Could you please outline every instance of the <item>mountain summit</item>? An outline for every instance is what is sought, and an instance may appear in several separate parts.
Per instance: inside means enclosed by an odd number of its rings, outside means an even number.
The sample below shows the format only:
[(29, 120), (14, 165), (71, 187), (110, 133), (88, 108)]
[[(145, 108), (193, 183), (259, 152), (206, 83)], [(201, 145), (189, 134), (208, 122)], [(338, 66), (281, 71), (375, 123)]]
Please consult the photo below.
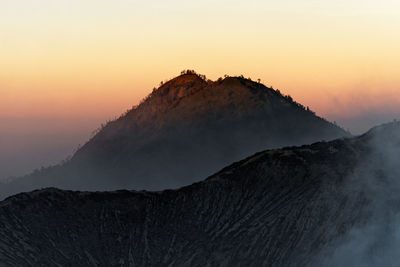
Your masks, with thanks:
[(211, 174), (226, 165), (261, 150), (285, 146), (302, 144), (348, 136), (347, 132), (317, 116), (311, 111), (295, 101), (289, 96), (284, 96), (278, 91), (243, 77), (226, 77), (211, 81), (193, 71), (185, 71), (179, 76), (165, 83), (156, 89), (139, 104), (114, 121), (108, 123), (90, 140), (77, 151), (70, 160), (63, 164), (42, 170), (3, 186), (3, 196), (22, 191), (43, 187), (54, 186), (66, 189), (97, 190), (105, 190), (125, 188), (159, 190), (187, 185)]

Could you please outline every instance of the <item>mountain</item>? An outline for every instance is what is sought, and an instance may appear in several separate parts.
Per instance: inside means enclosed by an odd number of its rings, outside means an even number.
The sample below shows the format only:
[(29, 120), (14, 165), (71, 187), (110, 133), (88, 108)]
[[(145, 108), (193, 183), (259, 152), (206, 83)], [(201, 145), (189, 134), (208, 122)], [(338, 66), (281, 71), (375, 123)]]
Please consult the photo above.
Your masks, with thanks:
[[(5, 266), (239, 266), (372, 266), (368, 264), (351, 265), (338, 261), (347, 257), (335, 257), (354, 235), (353, 229), (367, 229), (371, 222), (381, 221), (387, 224), (400, 209), (399, 184), (400, 123), (393, 123), (378, 127), (359, 137), (287, 148), (263, 151), (227, 167), (203, 181), (180, 189), (155, 192), (138, 191), (90, 192), (64, 191), (52, 188), (17, 195), (0, 202), (0, 262)], [(371, 263), (370, 256), (377, 252), (376, 243), (388, 251), (390, 247), (380, 241), (371, 243), (372, 248), (366, 247), (364, 256)], [(372, 238), (380, 233), (395, 237), (388, 226), (383, 224), (381, 233), (375, 225), (373, 233), (362, 233), (362, 237)], [(355, 249), (346, 249), (354, 260), (367, 242), (362, 239)], [(378, 264), (374, 266), (395, 266)]]
[(96, 135), (76, 152), (70, 160), (58, 166), (43, 169), (23, 178), (3, 186), (0, 195), (8, 195), (19, 192), (32, 190), (37, 188), (54, 186), (65, 189), (86, 190), (140, 189), (158, 190), (178, 187), (190, 184), (212, 174), (224, 166), (261, 150), (291, 145), (297, 145), (349, 136), (347, 132), (317, 116), (310, 110), (297, 103), (289, 96), (283, 96), (279, 91), (242, 77), (227, 77), (213, 82), (192, 71), (187, 71), (157, 88), (137, 106), (127, 112), (117, 119), (104, 125)]

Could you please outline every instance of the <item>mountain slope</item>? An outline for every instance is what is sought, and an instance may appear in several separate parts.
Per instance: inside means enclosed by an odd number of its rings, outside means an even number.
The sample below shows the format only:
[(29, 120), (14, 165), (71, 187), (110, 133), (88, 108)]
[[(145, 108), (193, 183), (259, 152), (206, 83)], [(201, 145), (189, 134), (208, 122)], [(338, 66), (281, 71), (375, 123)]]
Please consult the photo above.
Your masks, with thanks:
[(164, 84), (147, 97), (142, 103), (116, 120), (109, 123), (87, 143), (64, 165), (45, 169), (3, 187), (3, 193), (8, 194), (42, 187), (55, 186), (67, 189), (96, 190), (123, 189), (146, 189), (157, 190), (187, 185), (213, 173), (224, 166), (261, 150), (291, 145), (298, 145), (323, 140), (328, 140), (349, 135), (345, 131), (317, 116), (288, 97), (283, 96), (278, 92), (261, 84), (239, 77), (229, 77), (212, 82), (192, 72), (188, 72)]
[[(320, 255), (330, 255), (328, 248), (338, 243), (355, 227), (359, 227), (367, 223), (374, 213), (374, 195), (365, 185), (376, 181), (385, 185), (382, 189), (392, 186), (392, 166), (398, 166), (400, 153), (400, 123), (395, 123), (379, 127), (360, 137), (329, 142), (321, 142), (305, 146), (265, 151), (235, 163), (203, 181), (180, 189), (157, 192), (120, 191), (97, 193), (65, 191), (49, 189), (16, 195), (0, 203), (0, 261), (6, 266), (71, 265), (88, 266), (277, 266), (307, 266), (320, 261)], [(396, 204), (400, 203), (400, 198), (395, 198)], [(380, 187), (375, 183), (374, 190)]]

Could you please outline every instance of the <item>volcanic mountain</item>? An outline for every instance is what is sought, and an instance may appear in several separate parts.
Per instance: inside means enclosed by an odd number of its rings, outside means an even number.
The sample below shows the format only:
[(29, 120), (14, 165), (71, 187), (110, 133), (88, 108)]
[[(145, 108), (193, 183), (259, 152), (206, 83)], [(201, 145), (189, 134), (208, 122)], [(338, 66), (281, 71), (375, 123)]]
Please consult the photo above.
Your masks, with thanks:
[[(378, 251), (380, 263), (384, 259), (380, 249), (390, 252), (390, 245), (399, 227), (392, 229), (388, 224), (395, 213), (399, 214), (400, 200), (399, 193), (400, 123), (392, 123), (378, 127), (360, 137), (266, 151), (254, 155), (227, 167), (203, 181), (180, 189), (157, 192), (136, 191), (90, 192), (63, 191), (51, 188), (17, 195), (0, 202), (0, 261), (3, 266), (311, 266), (372, 266), (360, 263), (351, 265), (334, 260), (343, 245), (351, 255), (342, 259), (356, 259), (360, 251), (365, 253), (365, 261), (374, 263), (372, 255)], [(374, 226), (372, 233), (363, 233), (361, 237), (371, 239), (381, 236), (385, 238), (371, 241), (371, 247), (362, 239), (355, 248), (346, 247), (351, 232), (355, 229), (366, 229), (371, 221), (384, 222), (382, 228)]]
[(224, 166), (261, 150), (291, 145), (297, 145), (332, 139), (349, 135), (347, 132), (317, 116), (313, 112), (292, 100), (291, 96), (283, 96), (279, 91), (242, 77), (227, 77), (213, 82), (192, 71), (188, 71), (157, 88), (136, 107), (115, 120), (106, 124), (95, 136), (78, 150), (70, 160), (58, 166), (47, 168), (2, 186), (0, 194), (5, 195), (45, 187), (54, 186), (65, 189), (92, 190), (135, 189), (144, 189), (157, 190), (187, 185), (211, 174)]

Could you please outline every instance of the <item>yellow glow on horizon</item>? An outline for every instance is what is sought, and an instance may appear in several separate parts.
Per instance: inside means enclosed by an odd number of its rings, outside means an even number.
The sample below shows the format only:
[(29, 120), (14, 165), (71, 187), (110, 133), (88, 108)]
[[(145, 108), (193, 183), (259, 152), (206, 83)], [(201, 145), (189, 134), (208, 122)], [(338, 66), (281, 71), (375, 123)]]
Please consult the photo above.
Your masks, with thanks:
[(0, 5), (0, 117), (25, 116), (41, 117), (56, 116), (66, 117), (89, 116), (109, 117), (117, 115), (136, 103), (161, 81), (175, 76), (183, 69), (192, 68), (214, 80), (225, 74), (249, 76), (293, 96), (298, 101), (309, 106), (323, 116), (350, 116), (369, 108), (396, 109), (399, 103), (400, 79), (398, 74), (400, 63), (400, 2), (389, 0), (308, 1), (304, 0), (262, 1), (255, 0), (191, 1), (174, 0), (170, 1), (96, 0), (22, 1), (3, 0)]

